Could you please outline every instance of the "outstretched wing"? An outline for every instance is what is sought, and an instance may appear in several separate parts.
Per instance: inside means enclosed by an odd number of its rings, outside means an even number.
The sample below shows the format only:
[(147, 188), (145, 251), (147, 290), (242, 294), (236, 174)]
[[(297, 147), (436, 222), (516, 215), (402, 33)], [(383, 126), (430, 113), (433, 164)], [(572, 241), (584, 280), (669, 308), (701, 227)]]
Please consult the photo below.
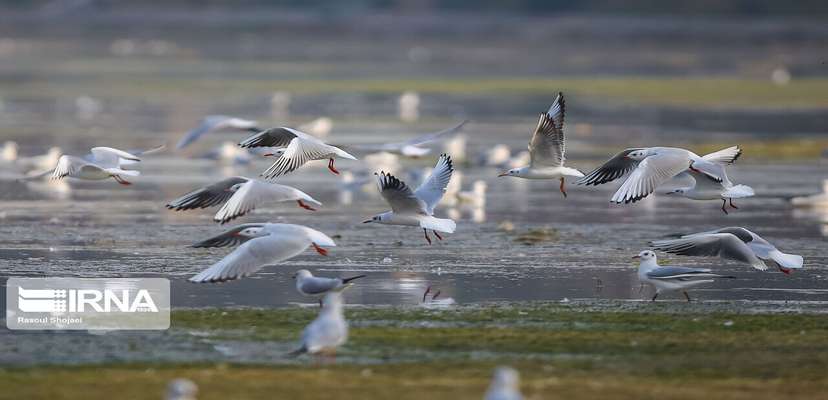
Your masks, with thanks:
[(647, 273), (647, 277), (653, 279), (675, 279), (692, 278), (713, 277), (717, 277), (721, 275), (711, 273), (711, 269), (666, 266), (657, 268)]
[(306, 137), (309, 135), (305, 135), (300, 132), (290, 128), (284, 127), (277, 127), (275, 128), (267, 129), (240, 142), (239, 146), (244, 148), (265, 147), (285, 147), (289, 145), (294, 138), (301, 137)]
[(562, 94), (560, 91), (557, 97), (548, 111), (540, 115), (538, 123), (528, 147), (530, 155), (530, 165), (540, 167), (552, 167), (563, 166), (565, 159), (565, 141), (563, 127), (565, 108), (565, 102)]
[(441, 154), (429, 178), (414, 192), (415, 196), (422, 200), (426, 205), (426, 210), (429, 214), (433, 214), (434, 208), (442, 197), (451, 178), (453, 170), (453, 165), (450, 157), (446, 154)]
[(456, 126), (436, 132), (425, 134), (397, 144), (396, 145), (401, 148), (407, 146), (417, 146), (426, 144), (431, 142), (448, 138), (460, 131), (469, 120), (464, 120)]
[(640, 148), (628, 148), (623, 151), (618, 153), (602, 165), (578, 180), (576, 183), (580, 185), (598, 185), (610, 182), (621, 177), (634, 169), (638, 166), (639, 162), (627, 157), (631, 152), (644, 149)]
[(390, 206), (393, 212), (399, 214), (410, 214), (415, 213), (426, 214), (426, 204), (416, 196), (414, 192), (402, 181), (390, 174), (381, 171), (377, 176), (380, 193)]
[(265, 223), (250, 223), (246, 224), (242, 224), (225, 231), (220, 234), (196, 243), (190, 246), (193, 248), (206, 248), (236, 246), (250, 240), (251, 237), (239, 235), (242, 230), (252, 227), (263, 227)]
[(225, 202), (233, 196), (236, 190), (232, 189), (235, 185), (250, 181), (246, 178), (242, 177), (231, 177), (210, 185), (201, 188), (186, 194), (177, 199), (172, 201), (165, 206), (169, 209), (172, 209), (177, 211), (211, 207)]
[(224, 258), (188, 280), (195, 283), (220, 282), (242, 278), (256, 272), (266, 265), (280, 262), (296, 256), (305, 250), (310, 243), (308, 240), (303, 246), (292, 237), (287, 237), (268, 235), (252, 239), (244, 243)]
[(222, 129), (229, 128), (244, 130), (258, 131), (255, 121), (220, 115), (206, 116), (198, 126), (187, 133), (177, 144), (176, 149), (180, 150), (194, 142), (204, 134)]
[(686, 157), (682, 153), (672, 152), (665, 152), (649, 156), (639, 163), (635, 169), (615, 193), (610, 201), (618, 203), (626, 203), (635, 202), (651, 194), (658, 186), (672, 178), (688, 168), (689, 164)]
[(107, 147), (96, 147), (91, 149), (92, 158), (92, 162), (104, 168), (119, 168), (121, 165), (121, 160), (125, 160), (134, 162), (141, 161), (139, 157), (128, 152), (113, 148)]
[(67, 176), (74, 175), (78, 173), (83, 166), (90, 165), (87, 161), (77, 157), (66, 155), (62, 155), (59, 159), (53, 172), (50, 179), (55, 180), (61, 179)]
[(310, 140), (298, 137), (291, 140), (284, 152), (270, 167), (261, 174), (264, 177), (270, 179), (289, 173), (297, 169), (309, 161), (325, 158), (331, 154), (331, 147), (315, 139)]
[(674, 254), (692, 256), (702, 256), (713, 257), (717, 256), (723, 258), (743, 262), (751, 265), (758, 270), (765, 270), (767, 267), (744, 242), (734, 235), (729, 233), (715, 233), (713, 234), (701, 234), (691, 235), (677, 239), (654, 241), (649, 244), (655, 249)]

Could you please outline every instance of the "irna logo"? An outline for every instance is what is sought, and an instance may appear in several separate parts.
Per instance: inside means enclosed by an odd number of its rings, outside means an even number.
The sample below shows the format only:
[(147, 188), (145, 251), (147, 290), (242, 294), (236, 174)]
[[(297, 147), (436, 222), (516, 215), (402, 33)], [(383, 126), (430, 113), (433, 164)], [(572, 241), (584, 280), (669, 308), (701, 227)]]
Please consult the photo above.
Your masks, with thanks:
[(131, 290), (125, 289), (27, 289), (18, 286), (18, 307), (20, 311), (27, 312), (69, 313), (93, 311), (98, 312), (155, 312), (159, 311), (149, 292), (145, 289)]

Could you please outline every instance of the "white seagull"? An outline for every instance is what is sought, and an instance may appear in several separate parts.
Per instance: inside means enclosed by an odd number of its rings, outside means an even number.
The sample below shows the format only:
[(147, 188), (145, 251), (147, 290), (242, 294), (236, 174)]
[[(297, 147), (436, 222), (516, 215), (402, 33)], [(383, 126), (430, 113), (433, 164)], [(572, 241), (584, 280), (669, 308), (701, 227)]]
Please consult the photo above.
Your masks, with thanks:
[(165, 396), (165, 400), (197, 400), (198, 387), (195, 383), (188, 379), (183, 378), (179, 378), (169, 382)]
[(265, 266), (279, 263), (300, 254), (311, 245), (320, 255), (327, 255), (328, 251), (322, 247), (335, 247), (334, 241), (322, 232), (300, 225), (276, 223), (253, 223), (239, 225), (221, 234), (190, 246), (196, 248), (232, 246), (239, 245), (234, 251), (202, 272), (189, 279), (190, 282), (200, 283), (211, 282), (222, 282), (241, 278), (256, 272)]
[(386, 152), (414, 158), (424, 156), (431, 152), (431, 149), (423, 146), (452, 137), (461, 130), (468, 120), (464, 120), (456, 126), (436, 132), (426, 134), (404, 141), (400, 142), (380, 144), (371, 144), (352, 146), (360, 150), (375, 152)]
[(187, 133), (177, 144), (176, 149), (180, 150), (199, 139), (202, 135), (213, 132), (220, 131), (260, 132), (256, 121), (221, 115), (212, 115), (203, 118), (198, 126)]
[(279, 127), (266, 130), (246, 139), (239, 144), (242, 148), (267, 147), (273, 147), (282, 148), (269, 155), (275, 156), (279, 158), (261, 175), (269, 179), (292, 172), (309, 161), (329, 159), (328, 167), (331, 172), (339, 174), (334, 165), (334, 157), (356, 160), (354, 156), (337, 147), (327, 144), (315, 137), (297, 130), (285, 127)]
[(719, 257), (749, 264), (758, 270), (766, 270), (767, 266), (763, 260), (773, 261), (783, 273), (789, 274), (792, 269), (801, 269), (803, 265), (803, 257), (799, 255), (783, 253), (774, 246), (760, 236), (742, 227), (724, 227), (716, 230), (686, 235), (676, 239), (652, 241), (650, 245), (657, 250), (680, 255), (695, 256)]
[(452, 219), (441, 219), (433, 216), (435, 207), (442, 197), (451, 178), (453, 168), (450, 156), (442, 154), (430, 176), (416, 191), (412, 191), (406, 184), (392, 175), (383, 172), (377, 174), (380, 193), (390, 206), (391, 210), (374, 216), (369, 220), (363, 221), (363, 223), (373, 223), (393, 225), (416, 226), (423, 228), (424, 235), (428, 243), (432, 243), (428, 233), (429, 228), (438, 239), (443, 240), (438, 232), (453, 233), (457, 225)]
[(660, 185), (684, 171), (689, 169), (702, 174), (717, 182), (723, 182), (725, 178), (724, 166), (733, 163), (741, 153), (741, 149), (736, 145), (701, 157), (686, 149), (667, 147), (629, 148), (619, 153), (575, 183), (583, 185), (599, 185), (615, 180), (631, 171), (629, 176), (611, 198), (612, 203), (626, 203), (635, 202), (644, 198), (650, 194)]
[(340, 291), (350, 285), (352, 281), (367, 276), (365, 275), (358, 275), (347, 278), (331, 278), (314, 276), (310, 271), (303, 269), (296, 272), (294, 276), (297, 291), (303, 296), (312, 298), (319, 299), (328, 293), (334, 291)]
[(517, 371), (510, 367), (498, 367), (495, 371), (489, 387), (485, 395), (485, 400), (522, 400), (523, 398), (519, 388), (519, 375)]
[(528, 146), (530, 157), (529, 165), (511, 169), (497, 176), (508, 176), (527, 179), (560, 179), (559, 189), (566, 198), (565, 177), (581, 178), (585, 175), (576, 169), (564, 166), (565, 158), (565, 140), (563, 128), (565, 111), (565, 103), (563, 95), (560, 91), (549, 110), (540, 114), (538, 124)]
[(318, 316), (303, 330), (301, 338), (301, 345), (299, 349), (289, 354), (295, 356), (306, 353), (311, 355), (324, 354), (335, 356), (337, 348), (345, 344), (348, 337), (348, 324), (344, 316), (344, 306), (341, 291), (332, 291), (324, 296), (321, 309)]
[(640, 260), (638, 275), (640, 282), (649, 284), (655, 287), (656, 292), (652, 298), (654, 302), (660, 293), (667, 292), (682, 291), (688, 302), (690, 298), (686, 290), (699, 285), (713, 282), (715, 278), (733, 278), (735, 277), (721, 275), (712, 273), (710, 269), (702, 268), (674, 267), (662, 267), (658, 265), (656, 255), (653, 251), (645, 250), (632, 258)]
[(70, 177), (86, 180), (101, 180), (112, 178), (122, 185), (130, 185), (131, 183), (125, 180), (122, 176), (139, 176), (140, 172), (133, 170), (129, 170), (123, 169), (124, 166), (130, 164), (141, 161), (139, 157), (121, 150), (107, 147), (96, 147), (91, 149), (91, 156), (89, 160), (82, 158), (68, 155), (64, 155), (59, 158), (57, 164), (52, 173), (51, 179), (54, 180)]
[(749, 186), (740, 184), (735, 186), (724, 173), (721, 182), (717, 182), (706, 175), (692, 170), (688, 170), (681, 173), (676, 177), (686, 177), (694, 181), (692, 186), (676, 188), (664, 194), (685, 197), (694, 200), (722, 200), (721, 210), (726, 214), (728, 214), (726, 207), (729, 200), (731, 208), (738, 209), (733, 203), (733, 199), (750, 197), (755, 195), (754, 190)]
[(305, 203), (306, 202), (321, 206), (321, 203), (302, 191), (289, 186), (266, 182), (239, 176), (231, 177), (188, 193), (169, 203), (165, 207), (176, 211), (210, 207), (223, 203), (223, 205), (214, 216), (214, 221), (223, 224), (246, 214), (265, 202), (273, 202), (296, 201), (300, 207), (308, 210), (315, 211), (313, 207)]

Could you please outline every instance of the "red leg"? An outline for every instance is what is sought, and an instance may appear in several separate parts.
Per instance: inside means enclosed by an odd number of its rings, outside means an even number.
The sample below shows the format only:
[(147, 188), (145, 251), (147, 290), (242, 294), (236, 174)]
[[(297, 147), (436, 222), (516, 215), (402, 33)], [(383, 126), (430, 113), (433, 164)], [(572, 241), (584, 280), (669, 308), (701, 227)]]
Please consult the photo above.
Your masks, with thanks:
[(423, 229), (425, 238), (429, 245), (433, 244), (432, 243), (432, 242), (428, 234), (427, 235), (427, 231), (425, 228)]
[(339, 175), (340, 174), (338, 170), (334, 167), (334, 159), (332, 158), (330, 159), (329, 160), (328, 169), (335, 174)]
[(729, 201), (730, 206), (735, 209), (738, 209), (738, 207), (736, 207), (733, 203), (732, 198), (730, 198)]
[(723, 203), (721, 209), (727, 216), (728, 212), (725, 207), (727, 203), (727, 200), (723, 199)]
[(436, 231), (432, 230), (433, 234), (437, 237), (438, 240), (443, 240), (442, 236)]
[(565, 199), (567, 196), (567, 195), (564, 184), (565, 184), (565, 180), (562, 176), (560, 179), (560, 184), (559, 188)]
[(118, 175), (113, 175), (113, 177), (119, 184), (124, 185), (131, 185), (132, 183), (125, 180)]
[(791, 270), (789, 269), (784, 268), (780, 266), (778, 266), (779, 270), (784, 273), (784, 274), (789, 275), (791, 274)]
[(328, 255), (328, 250), (325, 249), (319, 246), (315, 243), (312, 243), (312, 245), (317, 252), (321, 255), (326, 256)]
[(302, 208), (312, 211), (316, 211), (316, 209), (315, 209), (310, 206), (306, 204), (301, 200), (297, 200), (299, 206)]

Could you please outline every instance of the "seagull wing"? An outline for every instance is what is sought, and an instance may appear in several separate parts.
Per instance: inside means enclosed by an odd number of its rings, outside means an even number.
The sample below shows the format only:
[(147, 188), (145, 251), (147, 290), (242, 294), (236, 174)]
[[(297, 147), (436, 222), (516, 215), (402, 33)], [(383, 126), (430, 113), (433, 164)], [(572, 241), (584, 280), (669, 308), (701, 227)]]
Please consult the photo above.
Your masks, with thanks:
[(700, 234), (687, 236), (677, 239), (654, 241), (650, 243), (654, 249), (680, 255), (695, 256), (719, 257), (742, 262), (752, 265), (755, 269), (762, 270), (768, 269), (767, 267), (744, 242), (734, 235), (729, 233), (714, 233), (712, 234)]
[(338, 287), (343, 282), (339, 279), (318, 277), (311, 277), (303, 279), (301, 286), (302, 292), (308, 295), (318, 295), (323, 294)]
[(427, 211), (429, 215), (433, 213), (435, 207), (442, 197), (452, 176), (453, 166), (451, 159), (448, 155), (442, 154), (429, 177), (414, 193), (416, 197), (425, 202)]
[(610, 182), (621, 177), (634, 169), (638, 166), (639, 162), (635, 160), (628, 158), (627, 155), (632, 152), (638, 150), (644, 150), (641, 148), (628, 148), (612, 157), (602, 165), (578, 180), (576, 183), (580, 185), (598, 185)]
[(711, 269), (680, 267), (672, 267), (668, 266), (666, 267), (660, 267), (651, 271), (646, 274), (648, 278), (655, 279), (663, 279), (661, 280), (676, 279), (700, 278), (709, 277), (718, 277), (722, 275), (711, 273)]
[(57, 165), (52, 173), (51, 180), (61, 179), (67, 176), (76, 175), (80, 170), (83, 167), (91, 164), (85, 160), (77, 157), (66, 155), (64, 155), (59, 158)]
[(199, 125), (190, 131), (180, 140), (176, 146), (176, 150), (181, 150), (197, 140), (204, 134), (226, 128), (231, 128), (243, 130), (256, 130), (256, 122), (228, 116), (218, 115), (204, 117)]
[(239, 235), (242, 230), (252, 227), (263, 227), (265, 223), (250, 223), (246, 224), (241, 224), (223, 232), (220, 234), (191, 245), (190, 247), (195, 248), (231, 247), (239, 245), (251, 239), (251, 237)]
[(448, 138), (460, 131), (467, 122), (468, 124), (468, 120), (464, 120), (456, 126), (436, 132), (425, 134), (400, 143), (392, 144), (396, 147), (401, 148), (407, 146), (417, 146)]
[(177, 211), (211, 207), (224, 203), (233, 196), (236, 191), (232, 189), (235, 185), (245, 183), (251, 181), (243, 177), (231, 177), (188, 193), (167, 204), (166, 207)]
[(530, 165), (540, 167), (556, 167), (563, 166), (565, 158), (565, 142), (563, 128), (565, 105), (563, 95), (560, 91), (549, 110), (541, 114), (536, 128), (530, 141), (528, 148), (530, 155)]
[(658, 186), (672, 178), (688, 168), (689, 164), (685, 153), (674, 151), (666, 151), (649, 156), (642, 160), (636, 168), (625, 181), (612, 197), (611, 201), (618, 203), (626, 203), (635, 202), (651, 194)]
[(222, 282), (242, 278), (258, 271), (266, 265), (278, 263), (291, 258), (301, 253), (310, 245), (310, 241), (305, 237), (269, 234), (269, 235), (257, 237), (246, 242), (219, 261), (200, 273), (189, 279), (192, 282), (200, 283), (213, 282)]
[(96, 147), (91, 149), (92, 159), (93, 163), (104, 168), (119, 168), (121, 164), (121, 160), (133, 161), (134, 162), (141, 161), (139, 157), (125, 151), (108, 147)]
[(324, 158), (330, 155), (332, 152), (331, 146), (315, 139), (307, 139), (296, 137), (289, 144), (282, 155), (266, 170), (262, 174), (263, 177), (270, 179), (289, 173), (297, 169), (309, 161)]
[(239, 145), (244, 148), (263, 147), (286, 147), (297, 137), (307, 138), (311, 137), (308, 135), (293, 129), (285, 127), (277, 127), (275, 128), (267, 129), (240, 142)]
[(214, 221), (224, 224), (251, 211), (260, 205), (268, 201), (277, 202), (309, 198), (313, 202), (318, 203), (309, 196), (298, 190), (289, 186), (275, 184), (271, 184), (257, 180), (250, 179), (236, 191), (215, 215)]
[(425, 202), (419, 198), (415, 194), (405, 183), (392, 175), (382, 172), (377, 176), (380, 193), (390, 206), (393, 212), (399, 214), (411, 214), (416, 213), (423, 214), (427, 214)]

